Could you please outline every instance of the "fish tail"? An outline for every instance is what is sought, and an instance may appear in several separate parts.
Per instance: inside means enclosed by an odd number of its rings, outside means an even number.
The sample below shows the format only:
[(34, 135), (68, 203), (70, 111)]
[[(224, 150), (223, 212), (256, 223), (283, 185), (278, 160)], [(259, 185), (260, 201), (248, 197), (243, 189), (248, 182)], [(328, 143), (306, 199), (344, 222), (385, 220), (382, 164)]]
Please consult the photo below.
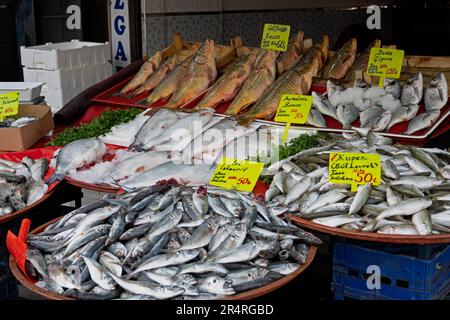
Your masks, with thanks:
[(116, 179), (112, 178), (111, 179), (115, 182), (111, 183), (111, 184), (118, 187), (123, 190), (129, 193), (132, 192), (136, 191), (136, 189), (134, 188), (130, 188), (120, 184)]
[(64, 179), (65, 173), (66, 172), (60, 172), (56, 171), (47, 181), (46, 184), (50, 186), (52, 184), (57, 181), (60, 181)]
[(243, 115), (236, 118), (236, 119), (239, 125), (244, 126), (248, 126), (254, 120), (253, 117), (252, 117), (248, 115)]
[(114, 93), (110, 96), (113, 97), (121, 97), (127, 94), (125, 93), (127, 92), (123, 92), (121, 91), (119, 92)]
[(150, 105), (153, 103), (151, 102), (150, 102), (146, 99), (148, 98), (145, 98), (137, 102), (136, 103), (136, 104), (141, 105), (148, 106), (146, 105)]
[(113, 199), (105, 198), (102, 200), (110, 204), (114, 205), (118, 205), (123, 207), (127, 207), (128, 206), (128, 202), (124, 200), (117, 199)]

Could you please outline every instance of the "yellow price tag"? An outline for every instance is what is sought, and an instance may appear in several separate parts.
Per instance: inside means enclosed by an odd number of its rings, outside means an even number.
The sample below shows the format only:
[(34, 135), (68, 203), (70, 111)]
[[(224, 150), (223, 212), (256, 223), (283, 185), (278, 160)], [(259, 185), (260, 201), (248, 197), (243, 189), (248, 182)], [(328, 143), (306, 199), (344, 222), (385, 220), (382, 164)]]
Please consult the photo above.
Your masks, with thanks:
[(262, 39), (261, 42), (261, 49), (268, 49), (278, 51), (286, 51), (288, 46), (290, 31), (290, 25), (270, 24), (266, 23), (264, 26)]
[(375, 186), (379, 185), (381, 181), (381, 158), (379, 154), (353, 153), (335, 153), (330, 153), (329, 170), (328, 181), (332, 183), (345, 184), (351, 184), (351, 191), (357, 191), (358, 185), (371, 183)]
[(287, 136), (289, 128), (291, 123), (303, 124), (306, 123), (311, 107), (313, 100), (313, 96), (304, 95), (300, 95), (284, 94), (281, 99), (274, 120), (277, 122), (283, 122), (287, 123), (282, 139), (283, 143), (287, 140)]
[(18, 92), (9, 92), (4, 94), (0, 94), (0, 120), (7, 116), (12, 116), (17, 114), (19, 109), (19, 99), (20, 93)]
[(381, 88), (385, 77), (397, 79), (400, 77), (404, 56), (404, 51), (402, 50), (383, 48), (372, 48), (370, 54), (366, 72), (367, 74), (380, 77), (380, 86)]
[(255, 185), (263, 169), (264, 165), (263, 163), (229, 158), (223, 158), (211, 178), (209, 184), (227, 189), (235, 189), (241, 191), (245, 191), (249, 192), (253, 191)]

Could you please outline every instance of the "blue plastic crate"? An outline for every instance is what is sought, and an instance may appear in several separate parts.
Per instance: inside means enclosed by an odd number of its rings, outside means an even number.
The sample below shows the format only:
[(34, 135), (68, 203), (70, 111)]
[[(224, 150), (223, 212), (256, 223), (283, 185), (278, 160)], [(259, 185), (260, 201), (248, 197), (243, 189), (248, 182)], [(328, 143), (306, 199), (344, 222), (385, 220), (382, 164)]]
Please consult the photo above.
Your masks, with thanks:
[[(332, 289), (337, 300), (341, 300), (345, 298), (362, 299), (389, 299), (412, 300), (422, 300), (443, 299), (450, 291), (450, 246), (438, 246), (428, 247), (430, 257), (426, 259), (418, 258), (419, 246), (402, 247), (376, 244), (378, 245), (361, 246), (345, 243), (335, 242), (333, 252), (334, 256), (333, 263), (333, 280)], [(372, 265), (380, 267), (381, 277), (380, 289), (369, 289), (367, 285), (367, 268)]]

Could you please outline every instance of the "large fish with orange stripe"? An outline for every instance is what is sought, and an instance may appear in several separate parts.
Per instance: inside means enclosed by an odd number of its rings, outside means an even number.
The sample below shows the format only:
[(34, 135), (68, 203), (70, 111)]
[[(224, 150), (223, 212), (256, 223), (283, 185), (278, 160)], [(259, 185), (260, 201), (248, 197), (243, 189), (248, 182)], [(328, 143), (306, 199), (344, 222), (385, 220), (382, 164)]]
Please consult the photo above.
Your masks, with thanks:
[(324, 64), (328, 55), (329, 41), (328, 36), (324, 36), (322, 42), (307, 50), (305, 53), (294, 66), (279, 77), (272, 86), (250, 110), (239, 117), (238, 120), (241, 125), (247, 125), (255, 119), (269, 119), (274, 115), (278, 108), (281, 97), (285, 94), (308, 94), (312, 83), (312, 78), (317, 75)]
[(162, 57), (161, 52), (158, 52), (151, 57), (143, 64), (138, 72), (132, 80), (120, 91), (119, 95), (124, 95), (128, 94), (132, 92), (140, 86), (158, 69), (161, 63)]
[(167, 104), (163, 107), (171, 109), (175, 109), (180, 107), (206, 90), (217, 78), (217, 70), (215, 60), (214, 40), (205, 40), (202, 46), (195, 54), (185, 73), (179, 78), (179, 85)]
[(272, 85), (275, 80), (276, 74), (276, 58), (278, 53), (270, 50), (268, 51), (263, 50), (258, 56), (256, 66), (251, 73), (239, 92), (228, 108), (226, 112), (227, 115), (237, 115), (242, 110), (258, 101), (267, 89)]
[(227, 72), (223, 74), (209, 90), (205, 96), (196, 107), (195, 110), (201, 109), (214, 108), (220, 103), (232, 100), (249, 76), (251, 72), (257, 56), (253, 53), (248, 53), (237, 58), (227, 70)]

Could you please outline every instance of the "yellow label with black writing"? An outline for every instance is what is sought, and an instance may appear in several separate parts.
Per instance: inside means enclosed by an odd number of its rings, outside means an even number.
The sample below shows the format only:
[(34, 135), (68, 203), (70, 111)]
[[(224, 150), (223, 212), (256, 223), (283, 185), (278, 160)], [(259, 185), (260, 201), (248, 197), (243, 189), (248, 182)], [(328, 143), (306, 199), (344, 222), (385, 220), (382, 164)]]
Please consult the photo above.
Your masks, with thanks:
[(367, 67), (367, 74), (374, 76), (378, 76), (384, 78), (399, 78), (401, 73), (403, 63), (404, 55), (404, 51), (402, 50), (383, 48), (372, 48), (370, 53), (369, 60)]
[(17, 114), (19, 109), (19, 99), (20, 93), (18, 92), (9, 92), (4, 94), (0, 94), (0, 119), (2, 119), (7, 116), (12, 116)]
[(354, 153), (336, 153), (332, 152), (330, 155), (328, 181), (332, 183), (343, 184), (351, 184), (352, 188), (352, 191), (356, 191), (358, 185), (370, 183), (376, 186), (380, 184), (381, 180), (381, 156), (378, 154)]
[(263, 163), (244, 160), (240, 160), (231, 158), (223, 158), (211, 178), (209, 184), (227, 189), (235, 189), (241, 191), (245, 191), (249, 192), (253, 191), (255, 185), (263, 169), (264, 165)]
[(277, 122), (281, 122), (302, 124), (306, 123), (311, 107), (313, 101), (313, 97), (308, 95), (297, 95), (285, 94), (281, 98), (277, 112), (274, 120)]
[(270, 24), (266, 23), (264, 26), (262, 38), (261, 43), (261, 49), (268, 49), (276, 51), (286, 51), (288, 46), (290, 31), (290, 25)]

